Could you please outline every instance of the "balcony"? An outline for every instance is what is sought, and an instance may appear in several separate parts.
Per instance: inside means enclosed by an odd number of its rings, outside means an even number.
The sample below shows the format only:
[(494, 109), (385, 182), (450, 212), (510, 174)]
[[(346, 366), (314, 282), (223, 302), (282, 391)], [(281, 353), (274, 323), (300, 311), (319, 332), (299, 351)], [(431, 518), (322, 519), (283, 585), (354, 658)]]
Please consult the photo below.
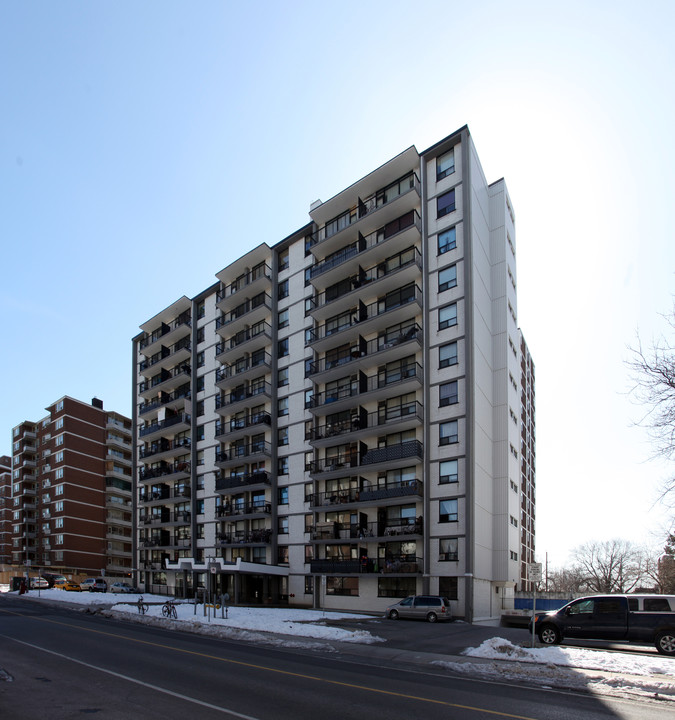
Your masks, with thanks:
[(238, 531), (230, 533), (216, 533), (216, 541), (220, 546), (239, 545), (243, 544), (250, 545), (267, 545), (271, 542), (273, 533), (271, 529), (267, 528), (248, 531)]
[(241, 410), (252, 405), (257, 405), (264, 401), (264, 398), (270, 398), (272, 390), (271, 384), (267, 381), (260, 383), (253, 383), (247, 388), (236, 388), (229, 393), (225, 393), (215, 397), (215, 410), (221, 415), (230, 414)]
[(357, 208), (344, 212), (325, 224), (311, 237), (310, 248), (314, 254), (328, 255), (344, 244), (344, 237), (348, 235), (347, 229), (358, 223), (362, 233), (367, 234), (379, 227), (383, 227), (397, 217), (418, 207), (420, 198), (420, 181), (415, 172), (409, 172), (398, 180), (379, 190), (364, 200), (359, 197)]
[(271, 514), (271, 503), (266, 501), (246, 503), (225, 503), (217, 507), (215, 515), (219, 518), (226, 519), (235, 517), (240, 519), (247, 518), (253, 519), (267, 516)]
[(310, 566), (310, 572), (314, 574), (331, 575), (352, 575), (368, 573), (379, 573), (407, 575), (412, 574), (420, 574), (422, 570), (422, 562), (421, 558), (410, 559), (406, 556), (392, 556), (386, 559), (368, 558), (364, 561), (356, 560), (332, 559), (322, 559), (311, 561)]
[[(333, 253), (314, 265), (310, 270), (310, 281), (317, 290), (328, 288), (341, 280), (352, 276), (361, 281), (358, 286), (363, 288), (370, 282), (383, 278), (400, 267), (401, 263), (394, 253), (395, 248), (410, 246), (419, 241), (421, 234), (421, 221), (416, 211), (411, 211), (387, 225), (366, 236), (358, 232), (358, 239)], [(416, 257), (413, 247), (408, 247), (410, 263), (405, 264), (414, 267), (417, 263), (417, 274), (421, 273), (421, 257), (418, 252)], [(364, 265), (372, 266), (368, 271), (361, 270)]]
[(168, 347), (163, 344), (159, 351), (145, 360), (139, 363), (139, 373), (146, 377), (150, 377), (157, 372), (157, 370), (171, 367), (183, 361), (189, 361), (191, 356), (191, 345), (189, 337), (185, 337), (173, 345)]
[[(419, 480), (402, 481), (373, 486), (361, 478), (361, 487), (335, 491), (314, 493), (310, 498), (310, 507), (317, 509), (334, 510), (336, 505), (340, 506), (356, 504), (367, 506), (386, 506), (398, 504), (402, 498), (423, 499), (423, 483)], [(390, 534), (382, 532), (381, 535)]]
[(267, 293), (262, 292), (247, 300), (237, 306), (226, 315), (216, 318), (216, 331), (223, 337), (231, 335), (241, 328), (243, 324), (247, 323), (253, 325), (271, 315), (272, 299)]
[(324, 352), (329, 349), (347, 341), (345, 337), (354, 337), (354, 328), (358, 327), (358, 334), (363, 335), (383, 329), (383, 322), (390, 325), (410, 320), (422, 310), (422, 292), (417, 285), (408, 285), (390, 293), (368, 305), (362, 303), (334, 317), (328, 321), (310, 330), (308, 343), (315, 352)]
[(240, 382), (258, 375), (262, 372), (270, 372), (272, 363), (272, 356), (267, 352), (263, 351), (259, 351), (254, 355), (248, 356), (239, 359), (230, 364), (220, 368), (216, 372), (216, 386), (222, 389), (231, 385), (233, 381)]
[(261, 441), (243, 445), (236, 445), (227, 450), (217, 451), (215, 463), (219, 468), (224, 469), (238, 466), (245, 462), (258, 462), (271, 459), (272, 447), (270, 443), (265, 441)]
[(181, 408), (185, 407), (186, 401), (191, 398), (190, 383), (186, 383), (177, 389), (173, 393), (161, 392), (159, 397), (153, 399), (145, 402), (139, 409), (139, 415), (142, 415), (157, 411), (162, 407), (166, 407), (166, 409), (175, 411)]
[(145, 336), (139, 343), (139, 350), (147, 356), (152, 355), (156, 350), (160, 341), (165, 345), (171, 345), (181, 338), (191, 333), (191, 316), (190, 311), (185, 311), (177, 318), (169, 323), (162, 322), (159, 328), (153, 332)]
[(139, 456), (140, 460), (146, 460), (152, 458), (154, 462), (188, 453), (191, 448), (191, 438), (179, 438), (171, 441), (163, 438), (159, 440), (153, 441), (150, 445), (141, 449)]
[(423, 421), (423, 405), (417, 401), (413, 401), (365, 414), (357, 408), (349, 419), (330, 422), (314, 427), (309, 431), (307, 439), (313, 447), (327, 447), (335, 444), (340, 437), (349, 436), (348, 441), (357, 439), (382, 432), (382, 426), (387, 425), (387, 432), (401, 432), (421, 425)]
[(423, 384), (423, 373), (422, 366), (414, 361), (402, 365), (398, 369), (385, 373), (381, 372), (371, 376), (365, 376), (362, 372), (350, 381), (336, 388), (316, 393), (310, 398), (309, 409), (315, 415), (325, 415), (335, 413), (345, 409), (353, 408), (355, 403), (355, 397), (358, 403), (366, 402), (370, 397), (380, 398), (387, 395), (389, 390), (395, 389), (400, 394), (412, 391)]
[(216, 345), (216, 359), (222, 363), (226, 363), (238, 353), (244, 350), (249, 353), (253, 353), (257, 350), (262, 349), (271, 342), (272, 334), (272, 329), (268, 322), (262, 321), (255, 325), (241, 330), (231, 337)]
[(261, 264), (250, 271), (242, 275), (218, 292), (216, 300), (218, 308), (224, 312), (235, 305), (243, 297), (247, 295), (252, 296), (264, 290), (271, 288), (271, 282), (272, 272), (270, 266), (266, 264)]
[(271, 478), (270, 473), (263, 471), (254, 471), (254, 472), (233, 476), (216, 478), (215, 491), (230, 494), (234, 494), (246, 490), (250, 491), (268, 488), (271, 484)]
[(191, 374), (191, 368), (189, 364), (184, 364), (169, 370), (162, 368), (161, 372), (150, 380), (139, 383), (139, 394), (146, 401), (163, 391), (169, 393), (190, 380)]
[(151, 468), (146, 467), (140, 470), (138, 476), (139, 482), (148, 482), (159, 478), (163, 478), (172, 481), (177, 481), (189, 478), (191, 470), (190, 462), (184, 461), (173, 463), (161, 463), (159, 467)]
[(402, 537), (408, 539), (412, 537), (419, 538), (423, 535), (423, 521), (421, 517), (408, 522), (404, 521), (396, 523), (377, 521), (358, 523), (349, 523), (329, 522), (317, 523), (311, 534), (311, 541), (331, 543), (335, 540), (361, 542), (365, 540), (369, 542), (385, 542), (393, 537), (398, 540)]
[(191, 415), (184, 413), (180, 414), (168, 417), (162, 421), (152, 423), (140, 428), (139, 433), (139, 439), (143, 439), (146, 443), (164, 434), (170, 427), (175, 434), (190, 429), (191, 425)]
[(380, 471), (402, 467), (409, 464), (411, 460), (416, 461), (421, 461), (423, 457), (423, 444), (417, 440), (412, 440), (382, 448), (362, 449), (309, 462), (309, 472), (312, 477), (329, 478), (344, 476), (351, 469), (356, 468), (369, 469), (372, 465), (374, 470)]
[(226, 438), (231, 441), (249, 434), (251, 429), (260, 428), (261, 425), (271, 426), (271, 415), (265, 412), (238, 418), (233, 418), (229, 421), (217, 422), (215, 428), (215, 439), (219, 439)]
[(180, 486), (176, 488), (171, 488), (166, 485), (157, 485), (150, 488), (146, 488), (140, 491), (139, 496), (139, 501), (147, 505), (167, 504), (171, 505), (189, 500), (191, 496), (191, 491), (190, 486)]

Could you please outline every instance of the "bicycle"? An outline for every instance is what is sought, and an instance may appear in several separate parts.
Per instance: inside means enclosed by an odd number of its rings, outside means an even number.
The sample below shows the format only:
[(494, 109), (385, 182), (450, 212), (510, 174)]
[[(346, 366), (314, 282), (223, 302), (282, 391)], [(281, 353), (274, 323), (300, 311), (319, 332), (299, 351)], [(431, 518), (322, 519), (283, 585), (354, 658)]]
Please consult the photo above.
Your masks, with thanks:
[(143, 601), (143, 596), (140, 596), (137, 603), (139, 614), (140, 614), (144, 615), (149, 609), (149, 605)]
[(177, 619), (177, 613), (175, 604), (171, 600), (167, 600), (162, 608), (162, 613), (163, 617)]

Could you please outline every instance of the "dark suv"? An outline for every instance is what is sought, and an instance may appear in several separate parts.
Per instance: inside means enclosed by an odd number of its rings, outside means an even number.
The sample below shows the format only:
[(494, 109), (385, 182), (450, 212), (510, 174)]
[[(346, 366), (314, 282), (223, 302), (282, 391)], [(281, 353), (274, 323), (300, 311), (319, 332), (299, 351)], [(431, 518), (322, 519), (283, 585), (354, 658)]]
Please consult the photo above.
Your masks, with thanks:
[(406, 618), (413, 618), (424, 619), (431, 623), (444, 620), (451, 621), (452, 617), (450, 602), (446, 597), (441, 596), (423, 595), (418, 596), (410, 596), (399, 602), (388, 607), (386, 612), (386, 616), (391, 619)]

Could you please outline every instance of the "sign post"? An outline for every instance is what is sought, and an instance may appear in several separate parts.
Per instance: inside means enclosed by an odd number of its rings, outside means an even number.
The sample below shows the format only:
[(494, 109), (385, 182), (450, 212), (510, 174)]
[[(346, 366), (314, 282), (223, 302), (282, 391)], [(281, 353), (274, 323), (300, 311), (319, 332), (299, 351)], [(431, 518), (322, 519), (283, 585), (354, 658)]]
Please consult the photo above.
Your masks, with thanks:
[(533, 583), (533, 602), (532, 625), (532, 646), (534, 649), (535, 643), (535, 629), (536, 607), (536, 593), (537, 583), (541, 581), (542, 577), (542, 563), (528, 563), (528, 580)]

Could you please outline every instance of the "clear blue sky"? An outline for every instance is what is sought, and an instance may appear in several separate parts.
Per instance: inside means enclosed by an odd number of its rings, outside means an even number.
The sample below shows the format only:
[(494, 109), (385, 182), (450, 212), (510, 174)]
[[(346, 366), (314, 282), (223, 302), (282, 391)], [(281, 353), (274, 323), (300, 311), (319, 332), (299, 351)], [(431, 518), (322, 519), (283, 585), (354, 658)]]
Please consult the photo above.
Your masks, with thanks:
[(519, 317), (537, 368), (538, 552), (560, 565), (570, 548), (586, 540), (619, 537), (646, 542), (665, 518), (653, 504), (659, 482), (669, 469), (652, 462), (644, 431), (630, 426), (640, 413), (625, 396), (629, 381), (624, 363), (637, 332), (647, 341), (664, 329), (659, 314), (671, 310), (674, 290), (675, 248), (669, 216), (673, 199), (675, 62), (673, 2), (570, 2), (550, 9), (538, 2), (260, 2), (7, 2), (0, 4), (0, 237), (3, 241), (0, 304), (3, 331), (0, 453), (10, 451), (10, 428), (24, 419), (41, 419), (46, 405), (66, 394), (82, 399), (101, 398), (107, 408), (130, 414), (131, 339), (140, 324), (183, 294), (192, 296), (215, 281), (215, 273), (260, 242), (274, 243), (307, 222), (310, 202), (329, 197), (413, 143), (421, 150), (468, 123), (489, 181), (505, 176), (517, 216)]

